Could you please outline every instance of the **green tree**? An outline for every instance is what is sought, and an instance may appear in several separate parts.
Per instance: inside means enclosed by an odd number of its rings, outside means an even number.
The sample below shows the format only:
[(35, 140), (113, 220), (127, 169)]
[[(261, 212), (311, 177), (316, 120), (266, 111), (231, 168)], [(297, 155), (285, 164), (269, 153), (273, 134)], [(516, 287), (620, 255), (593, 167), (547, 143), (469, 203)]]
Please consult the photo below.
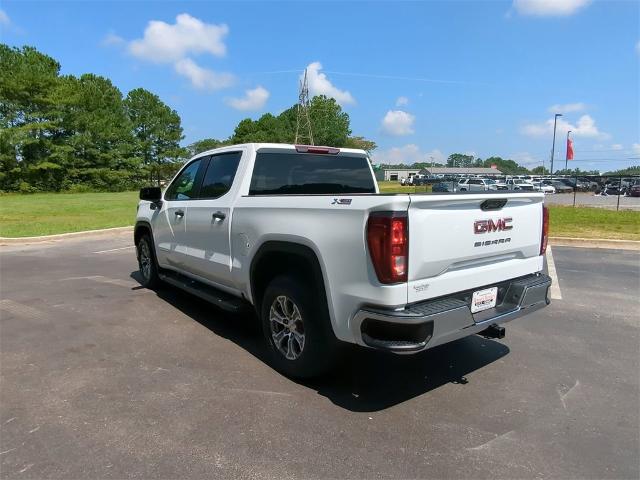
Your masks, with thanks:
[(530, 170), (532, 174), (541, 175), (545, 175), (549, 174), (549, 170), (541, 166), (538, 166)]
[(348, 148), (360, 149), (365, 150), (369, 155), (378, 147), (374, 141), (368, 140), (361, 136), (354, 137), (348, 137), (344, 146)]
[(51, 153), (50, 160), (68, 168), (105, 168), (118, 169), (138, 166), (131, 161), (132, 138), (132, 125), (125, 111), (121, 92), (106, 78), (86, 73), (79, 78), (71, 76), (61, 78), (55, 94), (55, 100), (59, 116), (58, 123), (57, 138), (65, 140), (64, 145), (70, 148), (63, 148)]
[(346, 146), (347, 141), (351, 133), (349, 116), (334, 99), (323, 95), (313, 97), (310, 103), (309, 112), (314, 142), (317, 145), (323, 145), (341, 147)]
[(228, 144), (228, 142), (211, 138), (207, 138), (191, 143), (187, 148), (190, 156), (193, 156), (205, 151), (217, 148), (224, 146)]
[(640, 175), (640, 166), (631, 166), (629, 167), (613, 171), (606, 172), (604, 175), (616, 176), (618, 175), (622, 176), (629, 175)]
[(51, 148), (55, 126), (53, 117), (51, 92), (55, 90), (60, 66), (54, 59), (37, 51), (31, 47), (13, 48), (0, 43), (0, 189), (17, 189), (26, 166), (46, 160)]
[(133, 128), (134, 142), (134, 154), (149, 169), (151, 181), (155, 177), (159, 181), (163, 164), (174, 162), (184, 157), (187, 153), (179, 144), (183, 137), (183, 132), (180, 118), (176, 111), (172, 109), (162, 102), (158, 96), (142, 88), (138, 88), (129, 92), (124, 102), (124, 107)]
[(493, 157), (493, 156), (484, 160), (483, 166), (489, 168), (493, 165), (496, 165), (498, 170), (499, 170), (503, 173), (508, 175), (525, 174), (529, 173), (528, 169), (519, 165), (515, 161), (508, 159), (504, 159), (500, 157)]
[[(364, 149), (369, 151), (375, 148), (375, 143), (360, 137), (351, 137), (350, 120), (348, 115), (333, 98), (328, 98), (324, 96), (316, 96), (311, 100), (309, 112), (315, 145), (324, 145), (340, 147), (346, 147), (350, 145), (359, 145), (355, 148), (368, 147)], [(287, 143), (293, 143), (295, 139), (297, 111), (297, 105), (294, 105), (276, 117), (268, 112), (255, 121), (248, 118), (240, 121), (229, 141), (233, 143), (262, 142)]]
[(471, 155), (462, 154), (458, 153), (454, 153), (449, 156), (447, 160), (447, 167), (472, 167), (474, 163), (474, 157)]

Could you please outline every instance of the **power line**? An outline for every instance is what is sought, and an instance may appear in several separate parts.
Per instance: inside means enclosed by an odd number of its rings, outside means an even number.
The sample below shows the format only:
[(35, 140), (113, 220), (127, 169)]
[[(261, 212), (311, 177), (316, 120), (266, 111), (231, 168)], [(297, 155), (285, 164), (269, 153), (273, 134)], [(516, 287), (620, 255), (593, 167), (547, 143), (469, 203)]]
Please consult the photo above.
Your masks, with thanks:
[(343, 72), (326, 70), (323, 72), (336, 75), (350, 76), (380, 79), (415, 81), (433, 83), (451, 84), (470, 85), (475, 85), (490, 86), (491, 84), (476, 82), (472, 82), (456, 80), (440, 79), (417, 77), (409, 77), (378, 74), (363, 73), (347, 72)]

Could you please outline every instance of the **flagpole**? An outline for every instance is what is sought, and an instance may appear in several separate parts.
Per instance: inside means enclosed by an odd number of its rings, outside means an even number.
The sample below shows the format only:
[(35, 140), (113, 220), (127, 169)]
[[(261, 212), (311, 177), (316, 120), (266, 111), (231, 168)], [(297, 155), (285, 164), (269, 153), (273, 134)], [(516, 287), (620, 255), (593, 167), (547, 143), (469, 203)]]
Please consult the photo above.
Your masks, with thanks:
[(569, 144), (569, 135), (571, 132), (571, 130), (570, 129), (567, 133), (566, 153), (565, 160), (565, 172), (568, 168), (568, 164)]
[(556, 134), (557, 120), (557, 118), (563, 115), (560, 113), (556, 113), (554, 117), (553, 141), (552, 146), (551, 155), (550, 170), (551, 178), (553, 178), (553, 165), (554, 161), (555, 145)]

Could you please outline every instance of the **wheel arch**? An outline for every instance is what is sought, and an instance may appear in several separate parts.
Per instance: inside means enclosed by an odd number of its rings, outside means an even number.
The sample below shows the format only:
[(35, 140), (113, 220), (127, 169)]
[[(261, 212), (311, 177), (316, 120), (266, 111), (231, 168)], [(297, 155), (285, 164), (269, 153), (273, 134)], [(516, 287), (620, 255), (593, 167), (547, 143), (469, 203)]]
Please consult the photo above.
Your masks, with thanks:
[(262, 300), (268, 283), (277, 276), (289, 273), (309, 281), (315, 287), (319, 289), (319, 297), (323, 299), (324, 308), (328, 308), (329, 298), (321, 265), (317, 254), (312, 248), (306, 245), (289, 241), (270, 240), (260, 246), (253, 257), (250, 267), (250, 285), (252, 301), (257, 312), (261, 311)]
[(137, 245), (138, 241), (143, 234), (148, 233), (153, 243), (153, 236), (151, 224), (147, 221), (142, 221), (140, 220), (136, 222), (134, 229), (134, 245)]

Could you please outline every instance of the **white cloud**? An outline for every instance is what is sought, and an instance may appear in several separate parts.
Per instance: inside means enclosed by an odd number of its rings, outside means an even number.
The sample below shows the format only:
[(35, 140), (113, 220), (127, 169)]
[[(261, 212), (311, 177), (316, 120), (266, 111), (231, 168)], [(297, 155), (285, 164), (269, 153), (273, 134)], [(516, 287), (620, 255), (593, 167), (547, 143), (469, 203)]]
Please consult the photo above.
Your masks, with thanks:
[(622, 144), (612, 144), (611, 147), (612, 150), (623, 150), (624, 148)]
[(513, 7), (519, 14), (537, 16), (566, 16), (571, 15), (590, 4), (592, 0), (513, 0)]
[(208, 24), (188, 14), (184, 13), (177, 16), (175, 25), (155, 20), (149, 22), (144, 32), (143, 38), (130, 41), (128, 48), (130, 53), (139, 58), (158, 63), (168, 63), (180, 60), (191, 54), (208, 53), (219, 58), (226, 54), (226, 46), (223, 41), (229, 30), (228, 26), (224, 24)]
[(424, 153), (416, 144), (408, 144), (401, 147), (394, 147), (386, 150), (374, 151), (372, 155), (372, 162), (378, 164), (398, 164), (402, 163), (410, 165), (419, 162), (431, 162), (443, 164), (446, 163), (446, 157), (440, 150), (436, 149)]
[(11, 22), (9, 17), (6, 13), (5, 11), (0, 9), (0, 25), (8, 26)]
[(409, 102), (409, 100), (408, 98), (404, 96), (400, 96), (396, 101), (395, 105), (399, 107), (402, 106), (407, 106)]
[(335, 99), (339, 105), (355, 104), (356, 102), (351, 93), (345, 90), (340, 90), (331, 83), (325, 74), (319, 71), (322, 70), (322, 66), (320, 62), (313, 62), (307, 66), (307, 75), (309, 91), (311, 96), (322, 95)]
[(245, 96), (241, 98), (231, 98), (227, 100), (227, 104), (236, 109), (241, 111), (254, 110), (259, 110), (265, 105), (271, 93), (260, 85), (254, 89), (245, 90)]
[[(557, 126), (557, 135), (561, 136), (566, 134), (570, 129), (573, 137), (596, 138), (604, 140), (611, 138), (609, 134), (601, 131), (596, 127), (595, 120), (589, 115), (582, 115), (576, 124), (572, 124), (558, 117)], [(520, 133), (533, 137), (538, 137), (552, 135), (554, 123), (554, 119), (552, 118), (543, 123), (523, 125)]]
[(174, 66), (177, 73), (188, 78), (196, 89), (212, 91), (228, 87), (234, 84), (235, 78), (231, 73), (217, 73), (209, 69), (201, 67), (195, 63), (191, 58), (185, 58), (177, 61)]
[(110, 32), (105, 36), (101, 42), (102, 47), (103, 46), (119, 46), (125, 44), (126, 42), (123, 38), (112, 32)]
[(416, 117), (404, 111), (398, 110), (393, 111), (389, 110), (386, 114), (382, 121), (382, 131), (390, 135), (397, 136), (409, 135), (414, 133), (413, 126)]
[(633, 144), (632, 145), (632, 149), (634, 154), (636, 154), (640, 155), (640, 143), (635, 143)]
[(578, 103), (558, 104), (553, 105), (547, 110), (551, 113), (562, 113), (560, 114), (575, 112), (583, 111), (586, 109), (586, 105), (581, 102), (576, 102)]

